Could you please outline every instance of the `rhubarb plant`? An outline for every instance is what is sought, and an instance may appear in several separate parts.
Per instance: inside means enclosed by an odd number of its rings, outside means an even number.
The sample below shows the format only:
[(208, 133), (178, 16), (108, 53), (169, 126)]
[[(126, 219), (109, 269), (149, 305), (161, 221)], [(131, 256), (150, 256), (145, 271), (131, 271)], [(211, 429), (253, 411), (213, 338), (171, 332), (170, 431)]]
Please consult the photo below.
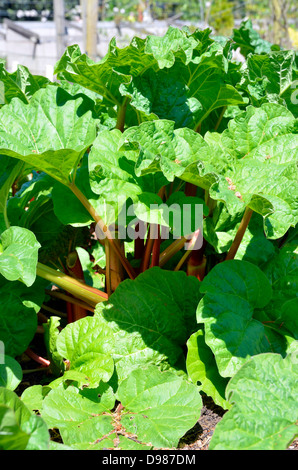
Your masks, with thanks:
[[(210, 449), (285, 449), (297, 435), (296, 387), (298, 326), (297, 321), (297, 163), (298, 149), (296, 93), (297, 55), (265, 43), (246, 21), (230, 38), (214, 38), (209, 30), (169, 29), (163, 37), (135, 38), (122, 50), (112, 39), (106, 57), (95, 63), (75, 45), (68, 47), (56, 66), (57, 81), (51, 82), (21, 66), (12, 74), (0, 63), (5, 98), (0, 110), (0, 287), (2, 309), (0, 315), (0, 449), (138, 449), (178, 448), (180, 438), (197, 423), (206, 395), (226, 412), (210, 443)], [(27, 371), (25, 357), (38, 366), (41, 382), (21, 389)], [(232, 51), (239, 46), (245, 62), (234, 61)]]

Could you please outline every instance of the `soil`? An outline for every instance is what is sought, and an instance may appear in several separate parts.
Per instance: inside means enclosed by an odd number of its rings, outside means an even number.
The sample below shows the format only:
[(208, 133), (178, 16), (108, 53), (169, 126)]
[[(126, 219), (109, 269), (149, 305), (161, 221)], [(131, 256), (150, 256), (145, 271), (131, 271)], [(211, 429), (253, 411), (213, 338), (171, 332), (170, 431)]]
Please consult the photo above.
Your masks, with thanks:
[[(208, 450), (210, 441), (212, 437), (214, 431), (217, 424), (222, 418), (225, 412), (223, 409), (215, 405), (211, 398), (207, 397), (203, 397), (203, 402), (204, 404), (202, 409), (200, 418), (195, 426), (180, 440), (178, 448), (185, 450)], [(298, 450), (298, 439), (295, 439), (289, 446), (287, 450)]]

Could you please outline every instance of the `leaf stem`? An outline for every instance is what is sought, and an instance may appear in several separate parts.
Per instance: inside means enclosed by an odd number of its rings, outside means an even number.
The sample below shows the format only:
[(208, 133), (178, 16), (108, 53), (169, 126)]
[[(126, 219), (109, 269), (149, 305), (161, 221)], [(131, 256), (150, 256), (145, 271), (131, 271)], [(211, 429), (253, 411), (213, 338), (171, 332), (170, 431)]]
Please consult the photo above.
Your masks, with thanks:
[(125, 119), (127, 106), (130, 100), (130, 98), (126, 96), (121, 105), (119, 106), (118, 107), (117, 119), (116, 126), (115, 128), (120, 130), (122, 132), (124, 131), (125, 123)]
[(143, 256), (140, 269), (140, 273), (145, 271), (149, 268), (149, 264), (152, 251), (155, 239), (152, 236), (152, 232), (154, 224), (151, 224), (149, 228), (148, 235), (146, 242)]
[[(88, 304), (75, 298), (61, 292), (46, 290), (46, 293), (51, 296), (55, 298), (57, 298), (69, 303), (76, 304), (93, 313), (94, 313), (94, 308), (92, 307)], [(49, 306), (42, 305), (42, 308), (58, 316), (66, 317), (66, 314), (64, 313), (59, 312), (53, 309), (48, 307)]]
[(154, 241), (152, 249), (152, 257), (150, 267), (159, 266), (160, 248), (161, 242), (160, 227), (161, 226), (157, 225), (157, 230), (158, 232), (157, 237)]
[(93, 307), (95, 307), (97, 303), (108, 300), (107, 294), (99, 290), (92, 287), (88, 286), (80, 281), (73, 278), (59, 271), (57, 271), (49, 267), (38, 262), (37, 265), (37, 275), (50, 282), (60, 287), (81, 300), (87, 303)]
[(209, 190), (205, 190), (205, 202), (209, 209), (208, 217), (212, 217), (213, 213), (214, 210), (217, 204), (217, 201), (211, 198), (210, 195)]
[(124, 268), (131, 279), (135, 279), (136, 275), (134, 270), (122, 252), (119, 247), (115, 242), (111, 233), (107, 226), (102, 219), (97, 213), (95, 209), (84, 195), (75, 184), (71, 183), (69, 187), (75, 195), (80, 201), (89, 213), (96, 223), (100, 229), (105, 235), (111, 248), (116, 252)]
[(246, 207), (243, 217), (241, 221), (235, 237), (230, 248), (225, 260), (229, 260), (234, 259), (235, 256), (242, 240), (245, 232), (247, 228), (253, 212), (253, 210), (248, 207)]
[(186, 196), (196, 196), (198, 187), (194, 184), (192, 183), (186, 182), (185, 187), (185, 191), (184, 191)]
[(225, 112), (227, 108), (227, 106), (223, 106), (223, 107), (220, 114), (216, 124), (214, 128), (214, 132), (215, 130), (216, 132), (219, 127), (223, 118)]
[(159, 261), (159, 266), (161, 267), (165, 265), (169, 260), (170, 259), (184, 247), (184, 245), (187, 241), (188, 240), (184, 237), (177, 239), (170, 245), (160, 254)]
[(38, 355), (31, 350), (31, 348), (27, 348), (25, 352), (26, 355), (35, 361), (40, 364), (44, 367), (49, 367), (50, 365), (50, 361)]

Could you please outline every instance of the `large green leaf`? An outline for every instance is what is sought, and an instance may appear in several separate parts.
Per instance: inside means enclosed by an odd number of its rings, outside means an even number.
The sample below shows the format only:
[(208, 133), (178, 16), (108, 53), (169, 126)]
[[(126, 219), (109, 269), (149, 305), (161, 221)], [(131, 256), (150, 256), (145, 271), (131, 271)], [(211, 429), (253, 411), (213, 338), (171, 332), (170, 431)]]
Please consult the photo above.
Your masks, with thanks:
[(297, 401), (298, 397), (297, 390), (298, 368), (297, 359), (294, 361), (290, 355), (283, 359), (280, 355), (267, 353), (255, 356), (246, 363), (229, 382), (226, 392), (227, 399), (233, 404), (232, 409), (228, 411), (217, 425), (209, 446), (209, 450), (285, 450), (298, 433), (297, 425), (298, 411)]
[(207, 396), (212, 397), (213, 401), (224, 409), (229, 409), (230, 405), (225, 398), (225, 389), (228, 382), (228, 379), (222, 377), (219, 373), (212, 351), (206, 344), (203, 330), (199, 330), (192, 334), (187, 343), (188, 350), (186, 364), (188, 374), (194, 384), (198, 385), (199, 389), (203, 391)]
[(73, 97), (62, 89), (49, 85), (48, 87), (40, 90), (34, 94), (29, 104), (25, 104), (17, 98), (0, 110), (0, 146), (1, 154), (20, 159), (28, 163), (39, 170), (44, 171), (57, 180), (67, 185), (74, 179), (77, 166), (85, 152), (92, 143), (96, 136), (96, 121), (92, 114), (93, 101), (86, 97), (79, 96)]
[(197, 387), (174, 373), (169, 371), (160, 372), (156, 367), (152, 366), (146, 369), (135, 370), (121, 383), (117, 392), (118, 397), (124, 407), (121, 423), (128, 432), (136, 434), (138, 439), (142, 442), (150, 443), (156, 447), (176, 447), (180, 438), (191, 428), (195, 425), (200, 415), (202, 405), (202, 401)]
[(272, 45), (271, 43), (261, 38), (260, 34), (253, 28), (251, 19), (247, 19), (242, 22), (239, 28), (233, 30), (233, 48), (235, 49), (239, 47), (242, 55), (246, 57), (250, 54), (262, 54), (271, 52)]
[(214, 138), (212, 134), (207, 134), (205, 138), (210, 146), (210, 153), (218, 154), (220, 147), (222, 153), (231, 157), (234, 165), (220, 176), (210, 189), (210, 196), (215, 199), (224, 201), (227, 205), (229, 212), (233, 214), (245, 205), (264, 217), (264, 228), (268, 238), (278, 238), (283, 236), (290, 226), (295, 226), (297, 222), (297, 199), (296, 170), (298, 151), (298, 136), (295, 132), (293, 115), (284, 107), (276, 104), (265, 104), (260, 108), (248, 107), (247, 112), (239, 115), (229, 123), (228, 129), (221, 134), (220, 138)]
[(89, 387), (97, 387), (101, 380), (108, 381), (112, 375), (114, 370), (114, 362), (111, 356), (115, 349), (113, 333), (107, 325), (104, 329), (100, 327), (99, 322), (96, 317), (86, 317), (66, 326), (58, 337), (56, 345), (58, 354), (69, 361), (68, 370), (77, 371), (85, 375)]
[(58, 428), (64, 443), (71, 446), (76, 444), (83, 443), (87, 445), (91, 442), (99, 440), (105, 435), (113, 431), (112, 416), (111, 410), (115, 402), (115, 398), (111, 389), (108, 385), (102, 383), (100, 386), (92, 390), (87, 388), (80, 390), (72, 386), (68, 387), (66, 390), (62, 387), (56, 388), (50, 391), (44, 399), (42, 405), (41, 416), (46, 422), (49, 428)]
[(288, 341), (298, 338), (297, 310), (298, 306), (297, 292), (298, 278), (298, 256), (297, 243), (294, 241), (284, 245), (275, 256), (261, 268), (271, 282), (273, 293), (271, 302), (265, 307), (263, 320), (277, 333), (282, 330)]
[(0, 237), (1, 244), (0, 247), (0, 273), (7, 279), (11, 281), (20, 280), (25, 283), (26, 286), (30, 287), (34, 282), (36, 278), (36, 269), (38, 258), (38, 251), (41, 246), (36, 239), (35, 235), (30, 231), (21, 227), (11, 227), (3, 232)]
[(1, 173), (0, 174), (0, 234), (9, 227), (9, 222), (7, 214), (7, 203), (9, 195), (11, 188), (18, 177), (22, 174), (23, 170), (25, 171), (24, 164), (23, 162), (10, 158), (1, 155), (0, 158)]
[[(139, 153), (135, 167), (135, 171), (138, 176), (162, 171), (168, 181), (173, 181), (176, 176), (187, 180), (189, 175), (192, 183), (196, 181), (196, 175), (200, 180), (200, 175), (198, 167), (203, 165), (200, 160), (201, 154), (205, 155), (204, 150), (209, 149), (201, 135), (188, 128), (174, 129), (175, 122), (166, 120), (158, 120), (151, 122), (146, 122), (137, 127), (133, 127), (125, 131), (123, 137), (125, 141), (123, 145), (124, 148), (135, 148)], [(210, 161), (206, 159), (204, 162)]]
[(119, 105), (123, 102), (123, 95), (120, 90), (121, 85), (129, 84), (132, 78), (142, 75), (149, 68), (159, 69), (171, 67), (175, 61), (176, 55), (187, 63), (191, 58), (194, 50), (199, 41), (194, 37), (188, 37), (187, 32), (171, 27), (163, 37), (149, 36), (145, 39), (134, 37), (129, 45), (123, 48), (117, 47), (115, 39), (110, 42), (107, 54), (102, 60), (96, 63), (82, 53), (77, 45), (68, 47), (66, 51), (55, 67), (55, 73), (73, 83), (79, 84), (90, 90), (94, 91), (102, 97), (105, 104), (109, 107), (113, 107)]
[(295, 97), (296, 81), (298, 75), (296, 62), (296, 55), (295, 51), (275, 51), (264, 54), (250, 54), (247, 60), (247, 64), (243, 69), (243, 75), (239, 87), (247, 93), (252, 103), (257, 106), (267, 102), (279, 103), (286, 106), (297, 118), (297, 109)]
[(228, 73), (228, 62), (225, 49), (217, 42), (213, 42), (201, 55), (196, 53), (190, 60), (176, 60), (172, 67), (158, 71), (151, 69), (143, 72), (141, 76), (134, 78), (129, 84), (121, 86), (122, 93), (130, 97), (132, 106), (148, 115), (152, 113), (163, 119), (170, 119), (175, 121), (177, 127), (185, 127), (196, 128), (213, 110), (230, 105), (239, 105), (244, 104), (242, 97), (234, 87)]
[(157, 267), (152, 268), (138, 276), (134, 281), (126, 280), (120, 284), (116, 290), (110, 297), (107, 305), (97, 306), (96, 313), (101, 328), (109, 326), (113, 329), (117, 348), (113, 355), (119, 380), (123, 380), (130, 371), (149, 364), (160, 364), (164, 367), (174, 366), (179, 361), (184, 362), (183, 347), (192, 332), (196, 330), (195, 311), (200, 297), (199, 288), (199, 281), (193, 277), (187, 277), (185, 273), (165, 271)]
[(201, 292), (205, 292), (204, 298), (200, 301), (197, 311), (197, 322), (205, 324), (205, 337), (206, 343), (214, 353), (219, 372), (224, 377), (231, 377), (247, 360), (250, 356), (271, 351), (272, 346), (266, 336), (265, 326), (259, 321), (254, 318), (254, 312), (264, 308), (269, 302), (272, 296), (272, 289), (269, 281), (258, 267), (246, 261), (232, 260), (216, 265), (205, 278), (201, 286)]
[(27, 349), (36, 332), (37, 324), (37, 314), (44, 300), (45, 295), (44, 291), (45, 283), (38, 280), (29, 288), (24, 284), (18, 281), (7, 281), (2, 277), (0, 277), (0, 292), (2, 309), (0, 315), (0, 340), (4, 342), (5, 349), (5, 353), (13, 357), (20, 355)]
[(294, 241), (287, 243), (279, 250), (278, 254), (261, 267), (262, 269), (270, 281), (273, 289), (273, 302), (275, 307), (274, 309), (277, 313), (284, 302), (293, 299), (297, 296), (298, 278), (298, 256), (297, 241)]
[(13, 391), (0, 387), (0, 448), (3, 450), (47, 450), (49, 447), (50, 436), (46, 425), (40, 416), (30, 412), (17, 395)]
[(7, 72), (5, 68), (5, 64), (2, 62), (0, 62), (0, 75), (1, 85), (3, 88), (3, 96), (1, 96), (1, 104), (5, 104), (10, 103), (12, 99), (17, 97), (24, 102), (28, 103), (36, 91), (47, 86), (50, 82), (50, 80), (42, 76), (32, 75), (28, 68), (22, 65), (18, 65), (16, 71), (12, 73)]
[(116, 399), (108, 384), (101, 384), (98, 388), (91, 390), (86, 388), (82, 390), (70, 386), (66, 389), (59, 387), (50, 391), (42, 402), (41, 415), (50, 428), (58, 428), (64, 443), (78, 449), (97, 449), (114, 448), (127, 450), (132, 449), (144, 449), (177, 446), (179, 438), (195, 424), (199, 417), (202, 405), (202, 401), (197, 387), (175, 373), (168, 371), (162, 372), (154, 365), (150, 367), (133, 371), (120, 385), (117, 391), (117, 399), (121, 402), (123, 409), (112, 411)]
[(2, 355), (0, 352), (0, 387), (4, 387), (11, 390), (15, 390), (21, 381), (23, 376), (21, 365), (13, 358), (7, 355)]

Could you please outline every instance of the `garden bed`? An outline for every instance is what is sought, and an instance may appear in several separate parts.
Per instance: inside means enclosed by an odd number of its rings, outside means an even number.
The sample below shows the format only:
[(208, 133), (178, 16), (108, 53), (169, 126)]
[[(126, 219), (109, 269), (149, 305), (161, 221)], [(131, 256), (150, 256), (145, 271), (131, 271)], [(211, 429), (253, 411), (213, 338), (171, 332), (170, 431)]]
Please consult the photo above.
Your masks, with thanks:
[[(120, 49), (113, 40), (103, 61), (93, 62), (75, 45), (69, 46), (55, 67), (58, 82), (34, 76), (24, 66), (9, 74), (0, 63), (0, 78), (5, 85), (0, 114), (0, 391), (1, 417), (0, 448), (10, 449), (140, 450), (173, 448), (274, 450), (286, 449), (297, 436), (297, 379), (298, 375), (297, 284), (298, 269), (297, 228), (297, 171), (298, 149), (296, 90), (297, 54), (267, 43), (246, 20), (230, 39), (213, 37), (210, 30), (192, 31), (170, 28), (163, 37), (134, 38), (126, 48)], [(29, 376), (26, 355), (47, 369), (49, 376), (40, 370)], [(239, 47), (246, 62), (233, 60), (233, 51)]]

